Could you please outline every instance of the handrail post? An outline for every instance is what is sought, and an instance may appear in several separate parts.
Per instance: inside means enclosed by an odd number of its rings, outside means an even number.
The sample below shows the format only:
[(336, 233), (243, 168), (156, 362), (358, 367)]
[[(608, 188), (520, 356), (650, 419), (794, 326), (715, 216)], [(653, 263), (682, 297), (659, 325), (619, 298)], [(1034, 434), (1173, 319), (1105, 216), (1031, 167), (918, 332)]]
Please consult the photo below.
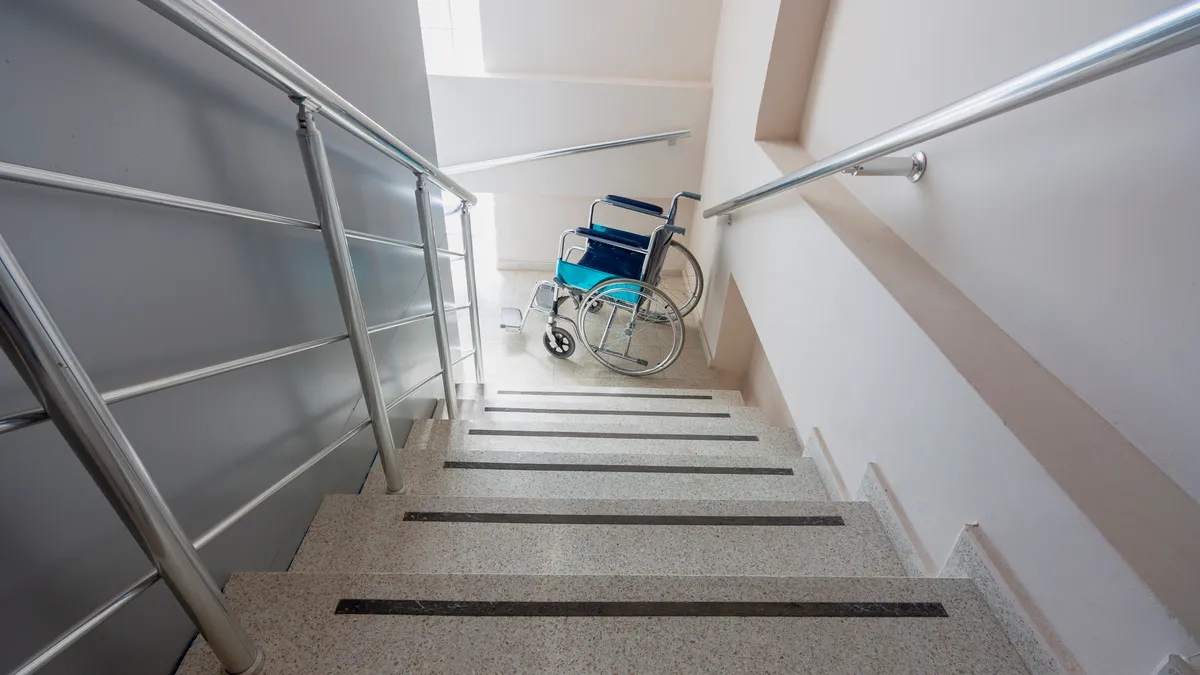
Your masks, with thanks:
[(262, 656), (229, 605), (176, 520), (120, 426), (53, 321), (4, 240), (0, 236), (0, 342), (9, 359), (48, 412), (52, 420), (174, 594), (225, 669), (232, 674), (247, 675), (261, 670)]
[(427, 179), (424, 174), (417, 174), (415, 194), (419, 228), (423, 239), (423, 247), (427, 281), (432, 307), (436, 341), (441, 368), (444, 388), (445, 406), (448, 418), (452, 420), (458, 418), (458, 409), (453, 369), (453, 365), (441, 281), (436, 238), (433, 224), (432, 211)]
[(482, 385), (484, 381), (484, 369), (482, 357), (482, 345), (479, 312), (479, 301), (477, 287), (472, 224), (470, 216), (470, 204), (463, 200), (460, 214), (464, 252), (464, 261), (468, 295), (470, 320), (476, 377), (476, 383)]
[(301, 100), (299, 106), (297, 135), (323, 238), (325, 242), (334, 280), (380, 459), (385, 473), (388, 493), (396, 493), (403, 490), (402, 466), (398, 458), (366, 321), (365, 314), (354, 273), (348, 242), (322, 137), (315, 124), (315, 113), (305, 101)]

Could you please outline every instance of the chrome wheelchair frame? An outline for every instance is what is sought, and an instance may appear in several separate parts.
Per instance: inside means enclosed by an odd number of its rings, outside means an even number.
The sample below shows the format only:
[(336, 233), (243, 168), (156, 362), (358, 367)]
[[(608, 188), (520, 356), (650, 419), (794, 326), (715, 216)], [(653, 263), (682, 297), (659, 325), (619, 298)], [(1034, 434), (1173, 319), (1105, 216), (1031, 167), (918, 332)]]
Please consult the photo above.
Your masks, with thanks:
[[(684, 229), (675, 224), (680, 198), (699, 200), (701, 195), (691, 192), (678, 192), (673, 198), (667, 215), (650, 205), (610, 195), (594, 201), (589, 211), (589, 227), (565, 230), (560, 237), (558, 261), (570, 263), (570, 254), (578, 252), (584, 257), (593, 243), (626, 251), (642, 256), (639, 278), (610, 277), (587, 288), (570, 285), (557, 274), (554, 278), (536, 282), (524, 313), (514, 307), (502, 309), (502, 328), (523, 332), (529, 314), (536, 312), (548, 317), (543, 340), (551, 354), (564, 359), (575, 350), (572, 343), (565, 354), (555, 353), (550, 345), (566, 339), (557, 322), (567, 323), (576, 338), (586, 339), (578, 322), (570, 317), (560, 313), (560, 303), (569, 296), (582, 317), (591, 304), (600, 302), (590, 298), (600, 293), (604, 295), (604, 302), (614, 306), (602, 333), (599, 346), (587, 345), (592, 355), (609, 368), (627, 374), (645, 375), (665, 369), (677, 358), (683, 343), (682, 315), (667, 295), (657, 288), (666, 252), (659, 247), (671, 247), (671, 236), (659, 237), (664, 230), (670, 235), (686, 233)], [(644, 372), (628, 372), (605, 361), (599, 354), (625, 360), (643, 367), (651, 367), (649, 361), (629, 355), (633, 341), (631, 327), (622, 328), (628, 337), (623, 353), (604, 348), (618, 307), (629, 311), (631, 326), (636, 317), (661, 323), (672, 321), (678, 323), (678, 339), (669, 358)], [(604, 204), (662, 220), (649, 236), (645, 247), (616, 240), (611, 236), (590, 232), (595, 226), (596, 207)], [(652, 315), (649, 319), (641, 308), (644, 299), (628, 300), (617, 297), (635, 295), (634, 285), (648, 287), (650, 291), (660, 293), (665, 301), (664, 312)], [(584, 244), (567, 247), (568, 239), (573, 236), (585, 239)], [(630, 290), (599, 291), (605, 286)], [(630, 235), (617, 230), (620, 235)]]

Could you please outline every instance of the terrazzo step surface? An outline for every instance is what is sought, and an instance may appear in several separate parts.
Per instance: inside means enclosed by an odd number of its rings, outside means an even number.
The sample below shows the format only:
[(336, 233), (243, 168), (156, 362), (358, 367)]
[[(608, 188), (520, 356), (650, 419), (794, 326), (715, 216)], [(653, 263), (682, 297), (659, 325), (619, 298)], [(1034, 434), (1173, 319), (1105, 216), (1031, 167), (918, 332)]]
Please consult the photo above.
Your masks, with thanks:
[(504, 400), (529, 402), (554, 398), (597, 403), (602, 401), (634, 403), (652, 401), (660, 403), (684, 401), (720, 403), (737, 406), (743, 405), (742, 394), (736, 390), (677, 388), (584, 386), (564, 385), (512, 386), (490, 384), (483, 386), (468, 384), (457, 386), (459, 398), (483, 398), (499, 401)]
[[(231, 604), (264, 654), (264, 673), (278, 675), (440, 673), (876, 673), (885, 674), (974, 673), (1011, 674), (1026, 672), (970, 579), (853, 578), (524, 576), (520, 575), (343, 575), (287, 573), (232, 575), (225, 592)], [(183, 675), (220, 675), (220, 667), (201, 637), (197, 638), (177, 671)]]
[[(508, 425), (555, 426), (565, 424), (582, 424), (621, 428), (625, 431), (648, 431), (689, 433), (751, 433), (768, 430), (770, 426), (762, 412), (758, 408), (707, 403), (677, 402), (672, 405), (644, 404), (614, 407), (610, 404), (594, 405), (592, 401), (576, 401), (560, 399), (516, 403), (483, 399), (461, 399), (459, 403), (459, 419), (486, 422), (497, 426)], [(433, 418), (446, 419), (443, 402), (440, 400)]]
[(614, 454), (676, 454), (686, 456), (716, 455), (773, 457), (785, 460), (802, 456), (803, 448), (794, 431), (760, 426), (737, 426), (725, 421), (725, 426), (686, 424), (670, 428), (660, 419), (646, 419), (623, 424), (618, 429), (609, 424), (572, 421), (545, 421), (541, 422), (482, 420), (422, 420), (414, 422), (403, 451), (426, 451), (438, 453), (484, 451), (555, 452)]
[[(441, 453), (426, 451), (402, 452), (407, 493), (414, 495), (500, 497), (522, 497), (536, 499), (678, 499), (827, 501), (828, 495), (812, 460), (804, 457), (781, 458), (752, 456), (505, 452), (490, 451)], [(363, 488), (363, 494), (383, 494), (385, 490), (382, 468), (376, 461)]]
[(350, 573), (462, 573), (650, 575), (887, 576), (905, 576), (904, 568), (869, 504), (859, 502), (803, 502), (503, 499), (330, 495), (325, 498), (290, 569), (295, 572)]

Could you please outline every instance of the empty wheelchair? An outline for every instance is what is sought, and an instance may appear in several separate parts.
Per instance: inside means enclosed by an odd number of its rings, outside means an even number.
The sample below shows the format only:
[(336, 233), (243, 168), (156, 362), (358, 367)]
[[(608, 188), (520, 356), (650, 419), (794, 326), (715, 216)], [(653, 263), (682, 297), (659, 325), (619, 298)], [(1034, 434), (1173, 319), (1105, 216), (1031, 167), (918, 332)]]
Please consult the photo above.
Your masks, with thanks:
[[(676, 361), (684, 344), (684, 316), (697, 306), (703, 291), (703, 278), (693, 255), (672, 237), (686, 231), (675, 223), (680, 198), (699, 200), (701, 195), (685, 191), (674, 196), (668, 214), (656, 205), (610, 194), (592, 204), (588, 226), (565, 231), (561, 236), (555, 278), (535, 284), (525, 314), (515, 308), (503, 308), (501, 326), (520, 332), (530, 313), (538, 312), (548, 317), (542, 344), (553, 357), (566, 359), (574, 353), (577, 340), (583, 343), (585, 350), (607, 368), (627, 375), (642, 376), (660, 372)], [(661, 222), (648, 236), (596, 224), (596, 208), (602, 204), (654, 218)], [(575, 320), (559, 313), (562, 302), (569, 298), (576, 310)], [(582, 245), (566, 246), (571, 237), (582, 239)], [(559, 326), (559, 322), (569, 325), (571, 332)]]

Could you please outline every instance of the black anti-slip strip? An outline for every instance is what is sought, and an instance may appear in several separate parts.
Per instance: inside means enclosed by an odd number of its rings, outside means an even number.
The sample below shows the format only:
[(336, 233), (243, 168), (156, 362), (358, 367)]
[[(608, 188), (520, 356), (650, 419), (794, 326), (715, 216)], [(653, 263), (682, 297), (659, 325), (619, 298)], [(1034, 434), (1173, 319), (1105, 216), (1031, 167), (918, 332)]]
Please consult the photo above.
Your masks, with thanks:
[(474, 512), (404, 512), (403, 521), (450, 523), (565, 524), (602, 525), (685, 525), (708, 526), (845, 526), (842, 516), (717, 516), (681, 515), (578, 514), (481, 513)]
[(757, 442), (761, 439), (755, 435), (720, 435), (669, 433), (633, 433), (533, 430), (481, 429), (468, 429), (468, 435), (519, 437), (620, 439), (641, 440), (667, 440)]
[(336, 606), (335, 614), (363, 615), (444, 616), (471, 617), (789, 617), (814, 618), (947, 618), (948, 614), (941, 603), (933, 602), (548, 602), (351, 599), (341, 599)]
[(484, 412), (517, 413), (593, 415), (666, 417), (695, 418), (710, 418), (731, 419), (730, 413), (708, 412), (643, 411), (614, 410), (570, 409), (555, 409), (485, 406)]
[(722, 474), (751, 475), (794, 475), (793, 468), (729, 467), (695, 466), (612, 465), (606, 464), (562, 464), (540, 463), (449, 461), (445, 461), (443, 467), (449, 469), (520, 470), (529, 471), (600, 472), (644, 473)]
[(624, 398), (663, 399), (672, 400), (714, 400), (711, 395), (658, 394), (651, 394), (588, 392), (572, 392), (505, 390), (499, 390), (496, 394), (506, 395), (548, 396), (563, 397), (601, 397)]

